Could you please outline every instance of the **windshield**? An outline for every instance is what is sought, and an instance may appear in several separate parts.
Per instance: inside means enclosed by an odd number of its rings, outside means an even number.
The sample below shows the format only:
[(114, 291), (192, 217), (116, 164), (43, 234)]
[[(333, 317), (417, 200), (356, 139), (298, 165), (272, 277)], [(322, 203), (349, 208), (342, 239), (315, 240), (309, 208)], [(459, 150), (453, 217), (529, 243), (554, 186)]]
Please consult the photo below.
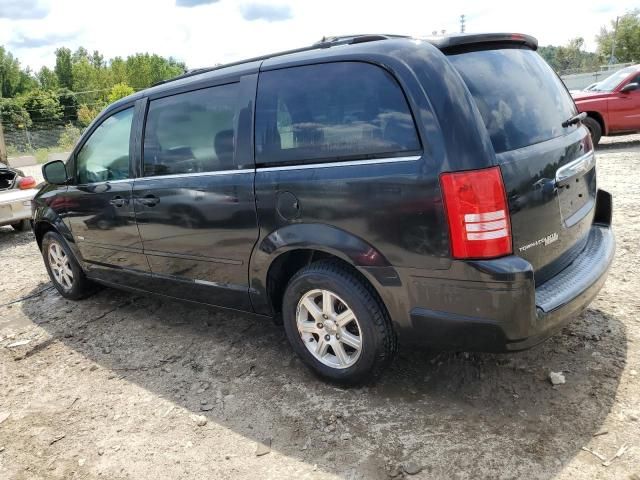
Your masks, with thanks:
[(630, 75), (638, 69), (635, 67), (629, 67), (618, 71), (611, 75), (605, 79), (597, 83), (594, 87), (589, 89), (593, 91), (609, 92), (613, 91), (616, 87)]
[(496, 153), (512, 150), (555, 138), (571, 131), (576, 126), (564, 128), (562, 124), (576, 114), (575, 106), (571, 97), (559, 78), (542, 58), (534, 51), (527, 49), (506, 48), (494, 50), (482, 50), (450, 55), (449, 59), (461, 75), (474, 98), (489, 134)]

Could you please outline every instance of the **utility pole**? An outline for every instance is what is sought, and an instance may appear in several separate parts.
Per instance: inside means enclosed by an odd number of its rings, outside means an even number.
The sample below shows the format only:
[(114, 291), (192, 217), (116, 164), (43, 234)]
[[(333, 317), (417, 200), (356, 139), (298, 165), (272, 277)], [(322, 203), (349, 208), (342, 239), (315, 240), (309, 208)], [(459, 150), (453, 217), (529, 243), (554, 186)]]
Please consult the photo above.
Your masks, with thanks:
[(461, 15), (460, 16), (460, 33), (465, 33), (465, 15), (463, 14)]
[(609, 64), (613, 64), (614, 62), (615, 55), (615, 51), (617, 32), (619, 20), (619, 17), (616, 17), (615, 25), (613, 34), (612, 45), (611, 54), (609, 62)]

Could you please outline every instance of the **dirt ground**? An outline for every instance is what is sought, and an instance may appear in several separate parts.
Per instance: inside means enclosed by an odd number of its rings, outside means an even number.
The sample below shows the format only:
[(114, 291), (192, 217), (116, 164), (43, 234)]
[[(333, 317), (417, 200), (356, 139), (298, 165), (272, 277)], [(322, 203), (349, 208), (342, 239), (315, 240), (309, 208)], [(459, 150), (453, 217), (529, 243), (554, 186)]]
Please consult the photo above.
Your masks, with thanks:
[[(281, 329), (271, 323), (107, 289), (80, 303), (63, 300), (51, 287), (32, 234), (0, 228), (0, 479), (107, 479), (288, 479), (481, 478), (640, 479), (640, 248), (640, 135), (604, 140), (598, 154), (600, 187), (613, 191), (617, 242), (616, 261), (604, 289), (587, 311), (558, 335), (530, 351), (506, 355), (403, 351), (378, 385), (354, 389), (339, 389), (316, 380), (295, 357)], [(607, 467), (583, 446), (609, 458), (625, 445), (628, 449)], [(564, 371), (567, 383), (553, 387), (547, 378), (550, 372)]]

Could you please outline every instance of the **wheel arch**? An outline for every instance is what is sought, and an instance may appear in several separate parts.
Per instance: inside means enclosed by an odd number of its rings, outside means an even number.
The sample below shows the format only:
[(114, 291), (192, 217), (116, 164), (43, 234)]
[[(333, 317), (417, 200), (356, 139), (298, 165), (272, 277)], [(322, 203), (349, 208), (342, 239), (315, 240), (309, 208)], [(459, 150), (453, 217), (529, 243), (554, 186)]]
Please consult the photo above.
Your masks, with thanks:
[(281, 310), (282, 299), (288, 282), (297, 271), (315, 261), (319, 260), (332, 259), (370, 285), (393, 318), (393, 313), (388, 306), (393, 302), (390, 296), (388, 286), (401, 287), (400, 277), (381, 252), (365, 241), (341, 229), (332, 226), (319, 224), (295, 224), (278, 229), (267, 236), (256, 246), (251, 262), (251, 296), (253, 307), (257, 313), (278, 317)]
[(601, 128), (602, 134), (604, 136), (608, 134), (608, 128), (606, 123), (604, 117), (601, 112), (597, 111), (590, 110), (586, 110), (587, 116), (592, 118), (598, 122)]
[(48, 217), (36, 218), (34, 222), (33, 230), (39, 250), (42, 250), (42, 241), (45, 234), (51, 231), (57, 233), (63, 237), (79, 265), (83, 265), (81, 256), (71, 232), (60, 217), (55, 217), (53, 221)]

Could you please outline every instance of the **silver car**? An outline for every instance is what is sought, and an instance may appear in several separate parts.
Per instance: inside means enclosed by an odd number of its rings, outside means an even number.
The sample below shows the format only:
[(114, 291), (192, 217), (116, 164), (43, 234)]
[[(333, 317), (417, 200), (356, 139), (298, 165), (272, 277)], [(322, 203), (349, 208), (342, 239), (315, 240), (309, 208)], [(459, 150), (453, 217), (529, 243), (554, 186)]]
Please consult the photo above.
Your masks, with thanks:
[(37, 182), (33, 177), (27, 176), (21, 171), (0, 163), (0, 226), (11, 225), (16, 231), (23, 231), (30, 228), (31, 208), (31, 201), (37, 191)]

